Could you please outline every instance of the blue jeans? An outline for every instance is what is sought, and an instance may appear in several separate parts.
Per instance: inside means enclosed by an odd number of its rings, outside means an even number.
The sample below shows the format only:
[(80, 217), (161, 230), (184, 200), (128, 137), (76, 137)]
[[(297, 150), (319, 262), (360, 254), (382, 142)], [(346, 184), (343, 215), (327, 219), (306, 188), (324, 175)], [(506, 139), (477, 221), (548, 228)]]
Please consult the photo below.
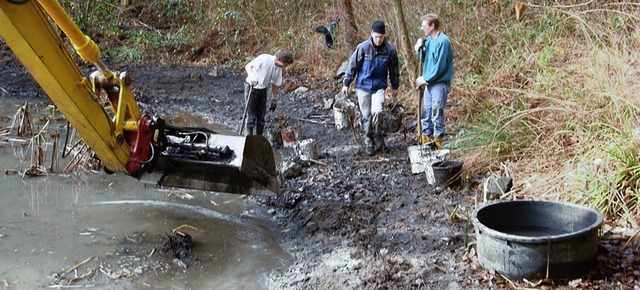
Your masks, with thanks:
[(421, 118), (422, 126), (422, 135), (438, 137), (443, 137), (445, 133), (445, 111), (447, 100), (451, 87), (450, 83), (437, 83), (433, 84), (429, 84), (424, 92), (422, 114)]

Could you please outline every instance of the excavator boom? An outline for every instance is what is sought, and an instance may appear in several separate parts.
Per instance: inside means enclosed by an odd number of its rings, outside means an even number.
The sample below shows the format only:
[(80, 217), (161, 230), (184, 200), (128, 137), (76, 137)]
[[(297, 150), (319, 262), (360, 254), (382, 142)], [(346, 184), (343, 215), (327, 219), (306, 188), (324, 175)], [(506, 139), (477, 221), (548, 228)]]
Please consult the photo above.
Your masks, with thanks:
[[(275, 163), (271, 146), (265, 138), (257, 136), (237, 136), (223, 135), (204, 128), (181, 128), (166, 124), (162, 118), (140, 112), (131, 90), (133, 79), (129, 73), (112, 71), (101, 61), (99, 48), (90, 38), (84, 35), (56, 0), (0, 0), (0, 35), (10, 48), (103, 164), (107, 171), (124, 173), (158, 185), (247, 194), (274, 195), (279, 193), (279, 186), (276, 176)], [(67, 35), (73, 47), (84, 60), (92, 63), (99, 69), (88, 77), (84, 77), (49, 18)], [(103, 97), (107, 100), (111, 110), (105, 110)]]

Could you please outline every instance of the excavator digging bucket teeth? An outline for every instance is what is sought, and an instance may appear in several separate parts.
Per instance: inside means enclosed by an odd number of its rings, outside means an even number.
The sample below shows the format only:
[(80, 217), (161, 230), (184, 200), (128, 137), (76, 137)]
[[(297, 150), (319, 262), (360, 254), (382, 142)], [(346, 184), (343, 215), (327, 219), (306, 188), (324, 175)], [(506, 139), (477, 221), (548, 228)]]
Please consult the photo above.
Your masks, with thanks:
[(140, 178), (146, 181), (151, 181), (163, 187), (176, 187), (221, 192), (270, 196), (276, 196), (280, 194), (273, 151), (271, 145), (267, 139), (261, 136), (239, 136), (218, 134), (206, 129), (192, 128), (178, 128), (167, 126), (163, 131), (160, 142), (152, 162), (151, 173), (145, 174)]

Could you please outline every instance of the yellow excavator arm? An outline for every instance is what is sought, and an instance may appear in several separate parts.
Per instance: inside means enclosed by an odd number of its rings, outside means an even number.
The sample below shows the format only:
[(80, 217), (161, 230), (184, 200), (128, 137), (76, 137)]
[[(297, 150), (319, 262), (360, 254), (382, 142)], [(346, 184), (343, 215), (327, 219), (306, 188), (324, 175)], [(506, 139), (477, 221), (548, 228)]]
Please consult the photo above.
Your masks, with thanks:
[[(121, 172), (126, 172), (126, 164), (130, 156), (129, 148), (118, 143), (114, 134), (114, 124), (99, 103), (92, 89), (90, 81), (81, 73), (76, 64), (67, 51), (59, 36), (51, 25), (36, 1), (28, 1), (20, 5), (0, 0), (0, 34), (7, 44), (40, 85), (46, 93), (97, 155), (109, 170)], [(93, 45), (98, 54), (97, 46)]]
[[(181, 128), (168, 125), (159, 117), (141, 113), (131, 91), (132, 77), (127, 72), (113, 72), (102, 62), (98, 46), (82, 32), (56, 0), (0, 0), (0, 35), (38, 83), (104, 165), (108, 172), (122, 172), (145, 181), (159, 185), (237, 193), (272, 195), (279, 192), (272, 147), (265, 138), (258, 136), (238, 136), (222, 135), (204, 128)], [(48, 17), (63, 31), (82, 59), (95, 65), (99, 69), (87, 78), (79, 69)], [(104, 94), (111, 108), (112, 114), (108, 113), (102, 105), (101, 98)]]

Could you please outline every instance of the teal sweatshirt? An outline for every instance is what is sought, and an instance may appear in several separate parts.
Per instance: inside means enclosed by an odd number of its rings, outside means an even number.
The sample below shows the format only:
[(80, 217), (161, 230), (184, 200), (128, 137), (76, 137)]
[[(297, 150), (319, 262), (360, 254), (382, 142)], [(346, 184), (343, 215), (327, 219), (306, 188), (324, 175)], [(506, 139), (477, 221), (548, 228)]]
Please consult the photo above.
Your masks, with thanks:
[[(423, 47), (423, 58), (421, 61), (423, 64), (423, 77), (428, 84), (442, 83), (449, 82), (453, 79), (454, 73), (454, 69), (453, 50), (448, 37), (443, 33), (441, 31), (435, 39), (428, 36)], [(415, 52), (419, 57), (419, 50)]]

